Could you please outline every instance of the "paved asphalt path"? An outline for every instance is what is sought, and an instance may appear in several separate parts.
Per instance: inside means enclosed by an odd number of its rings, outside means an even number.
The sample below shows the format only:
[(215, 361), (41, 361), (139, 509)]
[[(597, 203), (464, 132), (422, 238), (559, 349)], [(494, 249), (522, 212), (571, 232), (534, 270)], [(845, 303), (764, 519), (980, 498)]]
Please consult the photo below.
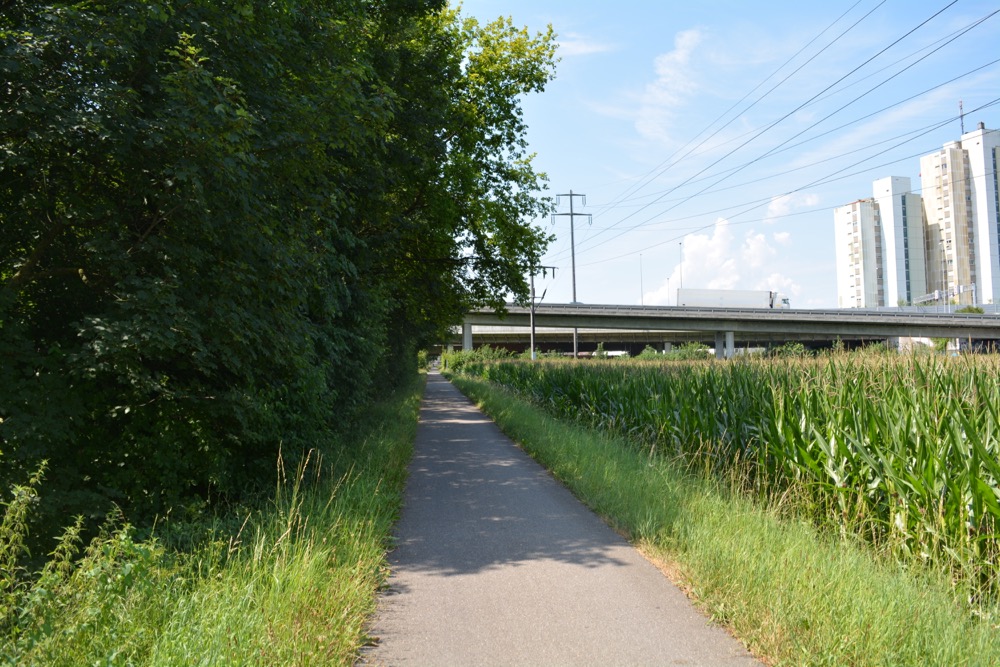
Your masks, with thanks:
[(440, 375), (431, 373), (424, 398), (401, 518), (397, 528), (398, 547), (390, 556), (392, 573), (370, 633), (378, 643), (361, 657), (363, 665), (757, 665), (739, 642), (706, 621), (670, 581), (500, 432), (496, 426)]

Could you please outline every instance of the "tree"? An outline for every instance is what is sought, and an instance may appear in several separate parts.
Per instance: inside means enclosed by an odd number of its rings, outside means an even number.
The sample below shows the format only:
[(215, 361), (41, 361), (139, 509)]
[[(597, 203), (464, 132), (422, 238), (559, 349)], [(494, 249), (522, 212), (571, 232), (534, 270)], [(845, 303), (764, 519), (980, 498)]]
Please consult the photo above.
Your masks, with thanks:
[(471, 305), (502, 303), (504, 292), (525, 293), (522, 267), (537, 261), (547, 239), (529, 223), (549, 206), (537, 193), (545, 185), (526, 152), (519, 97), (543, 89), (555, 65), (552, 33), (531, 36), (505, 19), (482, 26), (433, 0), (165, 1), (153, 2), (7, 2), (0, 24), (0, 260), (0, 482), (24, 477), (42, 459), (50, 460), (50, 499), (61, 511), (101, 511), (109, 499), (146, 515), (201, 497), (235, 496), (266, 483), (280, 444), (287, 454), (321, 443), (335, 430), (347, 428), (377, 389), (415, 364), (415, 349), (436, 337)]

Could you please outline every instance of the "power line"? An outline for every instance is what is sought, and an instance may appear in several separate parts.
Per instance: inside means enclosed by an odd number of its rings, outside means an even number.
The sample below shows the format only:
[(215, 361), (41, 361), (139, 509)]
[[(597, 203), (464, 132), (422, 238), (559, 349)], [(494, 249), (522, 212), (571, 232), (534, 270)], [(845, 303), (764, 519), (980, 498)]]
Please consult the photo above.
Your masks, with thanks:
[[(933, 131), (953, 122), (956, 117), (950, 117), (945, 120), (936, 122), (874, 143), (865, 145), (846, 152), (830, 156), (810, 163), (797, 165), (793, 168), (783, 171), (775, 172), (750, 180), (702, 192), (696, 195), (688, 195), (669, 200), (666, 202), (684, 202), (699, 197), (708, 196), (762, 182), (835, 160), (909, 136), (911, 141), (924, 135), (929, 131)], [(913, 99), (955, 80), (953, 80), (895, 104), (844, 125), (836, 129), (841, 129), (899, 104)], [(650, 220), (625, 228), (621, 231), (633, 231), (647, 224)], [(829, 133), (826, 132), (794, 145), (799, 146)], [(981, 110), (993, 106), (994, 102), (978, 107), (975, 111)], [(774, 154), (785, 152), (792, 147), (785, 147)], [(706, 180), (719, 174), (714, 174), (699, 180)], [(611, 227), (598, 227), (597, 229), (611, 229)], [(990, 64), (1000, 63), (999, 59)]]
[(1000, 12), (1000, 9), (995, 11), (971, 24), (950, 41), (941, 45), (914, 62), (840, 107), (827, 115), (809, 127), (801, 131), (753, 160), (741, 166), (739, 170), (731, 172), (718, 181), (706, 187), (710, 188), (727, 179), (739, 171), (765, 158), (774, 154), (781, 148), (823, 122), (852, 105), (928, 57), (946, 46), (952, 41), (965, 34)]
[[(994, 65), (1000, 63), (999, 58), (910, 96), (831, 129), (811, 136), (799, 142), (781, 147), (773, 152), (771, 156), (777, 155), (801, 146), (890, 110), (901, 105), (914, 100)], [(743, 182), (734, 186), (730, 186), (704, 192), (697, 196), (712, 194), (737, 187), (762, 181), (774, 176), (786, 174), (790, 172), (779, 172), (770, 176)], [(734, 167), (729, 169), (692, 180), (691, 183), (701, 182), (722, 174), (733, 172), (740, 167)], [(619, 205), (665, 193), (665, 189), (631, 200), (625, 200)], [(871, 146), (875, 146), (893, 139), (889, 139), (854, 150), (850, 152), (857, 152)], [(680, 201), (697, 195), (689, 195), (668, 201)], [(833, 157), (806, 165), (802, 167), (814, 166)], [(905, 134), (922, 131), (925, 127)], [(851, 153), (849, 152), (834, 157), (841, 157)], [(636, 229), (639, 224), (628, 229)]]
[[(803, 108), (868, 64), (955, 4), (957, 0), (953, 1), (873, 55), (805, 102), (755, 133), (732, 152), (739, 150), (778, 124)], [(646, 224), (656, 217), (674, 209), (681, 204), (708, 191), (713, 187), (751, 165), (772, 154), (793, 139), (803, 134), (829, 118), (831, 114), (762, 155), (747, 162), (732, 170), (727, 170), (724, 177), (694, 194), (688, 195), (672, 206), (639, 224)], [(724, 156), (703, 168), (677, 185), (665, 191), (656, 199), (643, 206), (594, 235), (594, 239), (604, 233), (611, 230), (621, 223), (662, 200), (667, 195), (688, 184), (695, 182), (696, 178), (721, 162), (729, 156)], [(946, 43), (953, 41), (999, 12), (995, 11), (954, 34)], [(871, 89), (835, 112), (841, 111), (852, 103), (870, 93)], [(587, 251), (595, 246), (591, 245), (582, 250)], [(943, 45), (935, 49), (931, 53), (943, 48)], [(930, 53), (923, 56), (920, 60), (926, 59)], [(621, 233), (609, 240), (621, 237)], [(912, 63), (906, 69), (916, 64)], [(899, 72), (892, 76), (898, 76)]]
[[(846, 168), (859, 165), (907, 143), (915, 140), (947, 125), (954, 122), (955, 118), (953, 115), (949, 117), (927, 126), (871, 144), (866, 145), (850, 151), (833, 156), (781, 172), (777, 172), (766, 176), (717, 189), (710, 191), (706, 191), (697, 196), (703, 196), (743, 187), (791, 173), (850, 155), (902, 138), (909, 137), (907, 140), (887, 149), (881, 151), (856, 162)], [(653, 222), (653, 224), (661, 224), (721, 213), (750, 204), (762, 202), (766, 203), (774, 199), (774, 195), (761, 199), (753, 200), (749, 202), (745, 202), (722, 208), (699, 212), (678, 218), (674, 218), (670, 220), (662, 220)], [(932, 149), (929, 148), (915, 154), (906, 156), (890, 163), (886, 163), (865, 169), (852, 175), (860, 174), (878, 168), (916, 157), (921, 155)], [(610, 240), (618, 238), (628, 232), (634, 231), (655, 220), (652, 218), (632, 226), (622, 229), (622, 233), (615, 236)], [(982, 105), (968, 113), (974, 113), (994, 106), (1000, 102), (1000, 98)], [(827, 180), (825, 176), (824, 178), (815, 183), (804, 186), (800, 189), (818, 184), (824, 184), (838, 180), (842, 180), (842, 178)], [(671, 201), (687, 201), (693, 199), (696, 195), (688, 195)], [(554, 260), (562, 256), (562, 253), (557, 253), (549, 257)], [(603, 231), (613, 229), (610, 227), (605, 228), (598, 228)], [(832, 173), (836, 174), (844, 170), (840, 170)], [(707, 180), (708, 177), (701, 180)], [(695, 229), (702, 229), (703, 227)]]
[[(873, 55), (815, 95), (774, 121), (767, 125), (737, 147), (733, 152), (740, 150), (770, 130), (802, 109), (807, 105), (873, 61), (881, 55), (928, 23), (959, 1), (953, 0), (944, 7)], [(690, 183), (695, 177), (699, 176), (729, 157), (730, 154), (719, 158), (667, 191), (663, 196), (673, 192), (681, 187)], [(661, 197), (620, 220), (619, 223), (635, 215), (660, 201)], [(757, 159), (746, 164), (743, 168), (757, 161)]]
[[(748, 207), (738, 213), (734, 214), (732, 218), (738, 217), (763, 206), (777, 198), (789, 196), (808, 188), (826, 184), (865, 173), (901, 162), (919, 157), (935, 149), (925, 149), (917, 153), (847, 174), (841, 174), (846, 170), (860, 165), (880, 155), (899, 147), (902, 143), (891, 147), (832, 173), (779, 195), (731, 206), (711, 212), (707, 212), (674, 219), (676, 221), (720, 213), (737, 208)], [(589, 263), (582, 266), (592, 266), (634, 255), (641, 251), (632, 251)], [(684, 234), (650, 245), (644, 245), (643, 251), (670, 243), (684, 237)], [(1000, 98), (997, 98), (974, 109), (972, 113), (1000, 104)], [(927, 134), (949, 123), (954, 122), (955, 116), (922, 133)], [(713, 222), (689, 230), (688, 233), (706, 230), (717, 223)], [(729, 218), (729, 224), (746, 224), (760, 220), (738, 222), (734, 222)], [(922, 189), (917, 189), (913, 192), (918, 192)]]
[(637, 185), (626, 190), (620, 198), (626, 196), (632, 191), (640, 189), (688, 156), (716, 136), (739, 117), (755, 106), (821, 54), (831, 47), (881, 6), (885, 1), (880, 2), (867, 13), (765, 93), (759, 97), (747, 107), (694, 146), (678, 159), (671, 162), (673, 158), (743, 102), (758, 89), (771, 79), (860, 4), (863, 0), (859, 0), (825, 28), (798, 51), (714, 120), (684, 145), (646, 174)]

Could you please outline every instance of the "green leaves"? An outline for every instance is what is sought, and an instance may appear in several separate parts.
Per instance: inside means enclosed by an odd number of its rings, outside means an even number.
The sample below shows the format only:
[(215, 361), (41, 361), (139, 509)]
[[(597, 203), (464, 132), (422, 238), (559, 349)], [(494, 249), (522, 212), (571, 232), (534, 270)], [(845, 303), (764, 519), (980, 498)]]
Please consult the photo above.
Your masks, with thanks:
[(413, 369), (416, 348), (432, 343), (472, 305), (503, 302), (507, 292), (524, 293), (523, 267), (537, 260), (547, 239), (529, 223), (549, 206), (536, 195), (545, 183), (526, 155), (520, 95), (542, 89), (554, 66), (552, 32), (533, 36), (504, 19), (481, 27), (438, 3), (287, 0), (269, 3), (160, 0), (152, 3), (17, 3), (0, 21), (0, 325), (0, 484), (21, 480), (43, 456), (52, 462), (43, 501), (53, 517), (77, 511), (100, 516), (111, 500), (141, 517), (182, 505), (192, 496), (234, 498), (267, 484), (279, 443), (288, 451), (305, 451), (349, 426), (375, 395)]

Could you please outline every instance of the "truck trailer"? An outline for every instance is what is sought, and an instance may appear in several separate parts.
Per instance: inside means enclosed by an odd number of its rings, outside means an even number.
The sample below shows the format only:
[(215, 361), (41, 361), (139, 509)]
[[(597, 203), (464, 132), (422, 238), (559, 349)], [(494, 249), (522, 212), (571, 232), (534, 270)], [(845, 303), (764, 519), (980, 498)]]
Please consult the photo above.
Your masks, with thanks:
[(740, 290), (679, 288), (677, 292), (677, 306), (728, 308), (757, 308), (786, 309), (790, 308), (788, 297), (780, 293), (766, 290)]

